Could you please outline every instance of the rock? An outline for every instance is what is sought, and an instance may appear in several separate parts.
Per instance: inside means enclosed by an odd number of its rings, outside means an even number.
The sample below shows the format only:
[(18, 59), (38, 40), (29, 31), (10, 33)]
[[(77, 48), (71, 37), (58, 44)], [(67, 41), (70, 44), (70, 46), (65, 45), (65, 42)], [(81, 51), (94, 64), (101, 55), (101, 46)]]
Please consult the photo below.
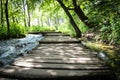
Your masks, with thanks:
[(104, 61), (110, 63), (111, 61), (105, 53), (101, 52), (99, 52), (98, 55), (99, 58)]
[(14, 60), (15, 59), (11, 58), (5, 57), (7, 58), (1, 58), (0, 61), (0, 67), (2, 67), (8, 64), (13, 62)]

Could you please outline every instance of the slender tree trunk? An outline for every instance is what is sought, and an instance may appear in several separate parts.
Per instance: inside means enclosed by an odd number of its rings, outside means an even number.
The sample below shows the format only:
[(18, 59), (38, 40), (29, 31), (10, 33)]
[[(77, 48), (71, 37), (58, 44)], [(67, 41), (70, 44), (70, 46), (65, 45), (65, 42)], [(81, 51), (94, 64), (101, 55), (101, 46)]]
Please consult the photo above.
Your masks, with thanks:
[(41, 17), (39, 19), (39, 26), (43, 27), (43, 16), (42, 18), (43, 14), (41, 14)]
[(12, 22), (15, 23), (15, 18), (16, 17), (12, 16)]
[(58, 19), (59, 19), (57, 14), (55, 18), (54, 16), (54, 25), (56, 29), (57, 30), (58, 30), (58, 26), (57, 25), (59, 24)]
[(89, 22), (88, 18), (84, 13), (80, 7), (81, 6), (77, 5), (77, 1), (76, 0), (72, 0), (74, 7), (74, 11), (78, 16), (81, 21), (86, 25), (91, 28), (92, 27), (93, 27), (95, 26), (90, 23)]
[(3, 15), (3, 1), (1, 0), (1, 26), (3, 27), (4, 26)]
[(43, 20), (41, 16), (40, 21), (40, 26), (44, 27), (43, 26)]
[(25, 7), (26, 3), (25, 4), (26, 0), (22, 0), (23, 6), (24, 18), (24, 26), (27, 27), (26, 20), (26, 11)]
[(50, 26), (51, 18), (48, 17), (46, 23), (47, 21), (47, 25)]
[(10, 25), (9, 20), (8, 7), (8, 0), (6, 0), (5, 7), (5, 13), (7, 26), (7, 36), (10, 37)]
[(40, 26), (40, 20), (41, 19), (37, 18), (37, 26)]
[(27, 1), (27, 6), (28, 18), (28, 26), (30, 27), (31, 26), (30, 23), (31, 19), (30, 14), (30, 7), (28, 1), (28, 0)]
[(15, 18), (15, 22), (18, 23), (19, 23), (19, 19), (17, 18)]
[(74, 20), (72, 16), (65, 5), (64, 4), (61, 0), (57, 0), (58, 2), (61, 6), (69, 18), (70, 22), (74, 29), (76, 33), (76, 37), (81, 37), (81, 32)]

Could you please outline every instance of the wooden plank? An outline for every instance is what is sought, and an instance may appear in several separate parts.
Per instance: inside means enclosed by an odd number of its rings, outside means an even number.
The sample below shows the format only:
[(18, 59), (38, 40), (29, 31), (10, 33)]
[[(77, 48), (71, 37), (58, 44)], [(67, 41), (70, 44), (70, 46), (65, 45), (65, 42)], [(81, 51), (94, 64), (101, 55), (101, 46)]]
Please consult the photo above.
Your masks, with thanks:
[[(97, 57), (97, 53), (96, 52), (84, 51), (74, 51), (76, 50), (71, 51), (65, 50), (67, 51), (59, 50), (60, 51), (55, 50), (45, 49), (39, 49), (41, 50), (35, 49), (37, 50), (34, 50), (28, 53), (30, 54), (27, 55), (38, 55), (36, 54), (41, 55), (58, 55), (56, 56), (62, 55), (71, 56), (69, 55), (73, 56), (72, 55), (80, 57), (78, 56), (89, 56), (89, 57), (93, 56)], [(73, 52), (74, 52), (74, 53), (73, 54)]]
[(31, 62), (33, 63), (20, 61), (18, 62), (19, 61), (15, 62), (11, 65), (23, 67), (35, 68), (42, 69), (61, 69), (59, 70), (63, 69), (67, 69), (80, 70), (85, 70), (90, 69), (90, 70), (94, 69), (92, 70), (101, 69), (107, 69), (109, 68), (105, 66), (100, 64), (95, 64), (97, 65), (91, 64), (92, 65), (84, 64), (85, 65), (81, 64), (61, 64), (63, 63), (59, 64), (47, 63), (35, 63)]
[(48, 52), (50, 53), (44, 53), (40, 52), (36, 54), (36, 52), (34, 52), (25, 56), (38, 56), (42, 57), (40, 56), (45, 57), (59, 57), (57, 56), (62, 57), (68, 58), (66, 57), (71, 58), (75, 58), (84, 57), (82, 58), (87, 57), (93, 58), (97, 57), (97, 55), (89, 54), (85, 55), (87, 54), (76, 54), (64, 53), (65, 54), (59, 53), (60, 54), (56, 53), (57, 54), (53, 53)]
[(37, 59), (33, 59), (27, 58), (29, 59), (25, 58), (21, 58), (23, 59), (19, 59), (14, 62), (22, 62), (35, 63), (46, 63), (59, 64), (80, 64), (85, 65), (83, 64), (92, 65), (104, 64), (104, 62), (98, 61), (94, 60), (96, 61), (90, 61), (92, 60), (86, 61), (82, 60), (78, 61), (72, 61), (71, 59), (71, 61), (57, 60), (45, 60)]
[(72, 38), (68, 36), (48, 36), (46, 37), (42, 40), (39, 42), (70, 42), (70, 41), (74, 42), (75, 41), (76, 42), (77, 41), (81, 42), (75, 38)]
[(35, 60), (33, 59), (44, 60), (57, 60), (70, 61), (77, 61), (75, 62), (80, 61), (87, 61), (85, 62), (90, 61), (99, 61), (99, 59), (97, 58), (84, 57), (80, 57), (76, 58), (72, 57), (73, 58), (61, 56), (55, 57), (50, 57), (36, 56), (28, 56), (26, 57), (22, 57), (27, 59), (31, 59)]
[(5, 68), (0, 70), (0, 74), (3, 76), (9, 77), (24, 78), (34, 78), (32, 79), (39, 78), (49, 78), (64, 77), (80, 77), (91, 76), (104, 75), (105, 78), (105, 75), (109, 75), (114, 76), (110, 74), (113, 74), (108, 70), (63, 70), (49, 69), (39, 69), (29, 68), (25, 68), (14, 66), (9, 66)]
[[(77, 57), (81, 56), (82, 57), (86, 56), (86, 57), (88, 56), (88, 57), (97, 57), (97, 53), (86, 51), (85, 52), (84, 51), (74, 51), (72, 52), (72, 51), (71, 52), (70, 51), (62, 51), (62, 50), (59, 50), (59, 51), (55, 50), (53, 51), (49, 49), (44, 49), (44, 50), (34, 50), (35, 51), (29, 52), (29, 54), (28, 55), (34, 56), (34, 55), (42, 56), (42, 55), (45, 56), (46, 55), (47, 56), (47, 55), (50, 56), (51, 55), (51, 56), (66, 56), (66, 57), (69, 56), (69, 57), (75, 57), (76, 56)], [(74, 52), (74, 53), (73, 53)]]
[(44, 37), (45, 36), (69, 36), (71, 35), (60, 33), (42, 33)]

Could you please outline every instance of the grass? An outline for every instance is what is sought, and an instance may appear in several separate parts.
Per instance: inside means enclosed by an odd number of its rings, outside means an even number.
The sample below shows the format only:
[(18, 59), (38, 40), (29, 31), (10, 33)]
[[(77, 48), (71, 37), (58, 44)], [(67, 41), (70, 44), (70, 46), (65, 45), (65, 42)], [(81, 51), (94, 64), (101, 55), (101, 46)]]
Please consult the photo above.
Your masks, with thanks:
[(105, 62), (111, 66), (117, 75), (120, 75), (120, 49), (115, 47), (116, 46), (111, 46), (100, 43), (94, 42), (86, 42), (85, 45), (89, 48), (98, 52), (103, 52), (108, 56), (111, 61), (110, 63)]

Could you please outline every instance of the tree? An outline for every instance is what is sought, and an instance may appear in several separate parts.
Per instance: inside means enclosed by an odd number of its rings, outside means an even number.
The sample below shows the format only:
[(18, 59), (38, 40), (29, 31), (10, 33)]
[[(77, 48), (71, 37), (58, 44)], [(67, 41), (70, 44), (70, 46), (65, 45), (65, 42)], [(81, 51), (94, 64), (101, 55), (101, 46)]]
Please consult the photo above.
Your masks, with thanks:
[(4, 26), (3, 15), (3, 1), (1, 0), (1, 26), (3, 27)]
[(10, 32), (10, 25), (9, 20), (8, 7), (8, 0), (6, 0), (5, 7), (5, 13), (7, 26), (7, 35), (9, 38)]
[(27, 7), (28, 19), (28, 25), (30, 28), (31, 24), (30, 26), (31, 22), (30, 11), (30, 5), (28, 0), (26, 1)]
[(89, 21), (89, 19), (84, 13), (80, 7), (81, 6), (77, 4), (77, 0), (72, 0), (72, 1), (74, 8), (73, 9), (74, 11), (78, 16), (81, 21), (90, 28), (94, 27), (94, 25), (92, 25)]
[(24, 17), (24, 26), (27, 27), (26, 21), (27, 23), (26, 16), (26, 8), (25, 10), (26, 4), (26, 0), (22, 0), (23, 5), (23, 9), (24, 15), (23, 13)]
[(69, 18), (70, 22), (74, 29), (76, 33), (76, 37), (81, 37), (81, 31), (79, 29), (72, 16), (65, 5), (64, 4), (61, 0), (57, 0), (58, 2), (61, 6), (65, 12), (66, 14)]

